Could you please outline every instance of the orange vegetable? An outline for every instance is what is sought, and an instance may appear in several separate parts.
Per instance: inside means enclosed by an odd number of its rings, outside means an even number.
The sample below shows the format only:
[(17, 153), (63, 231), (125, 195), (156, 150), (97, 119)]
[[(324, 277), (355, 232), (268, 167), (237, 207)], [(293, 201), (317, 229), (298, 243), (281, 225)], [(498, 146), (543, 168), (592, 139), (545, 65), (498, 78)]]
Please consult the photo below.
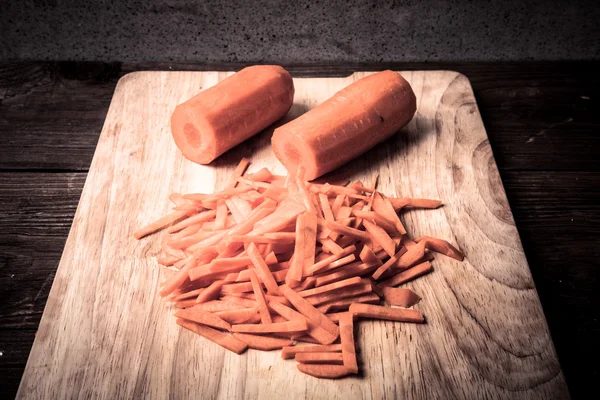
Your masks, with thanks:
[(296, 354), (301, 353), (308, 353), (331, 352), (342, 352), (342, 344), (331, 344), (329, 345), (302, 346), (286, 347), (282, 347), (282, 359), (291, 359), (295, 358)]
[(286, 346), (292, 346), (294, 343), (294, 341), (290, 340), (271, 337), (266, 336), (262, 336), (244, 333), (234, 332), (232, 335), (234, 338), (247, 344), (251, 348), (259, 350), (268, 351), (282, 348)]
[(457, 249), (445, 240), (424, 236), (415, 240), (418, 244), (419, 243), (423, 242), (425, 247), (439, 253), (455, 259), (459, 261), (463, 261), (464, 257), (462, 253)]
[(208, 164), (228, 150), (258, 133), (284, 116), (291, 107), (294, 94), (293, 82), (290, 74), (281, 67), (264, 65), (247, 67), (177, 106), (171, 117), (171, 131), (176, 144), (183, 153), (185, 157), (197, 163)]
[(197, 324), (193, 322), (178, 318), (176, 323), (185, 328), (212, 341), (213, 342), (235, 353), (240, 354), (244, 352), (248, 347), (245, 343), (240, 341), (229, 335), (209, 327)]
[(294, 332), (305, 331), (309, 328), (305, 320), (293, 320), (291, 321), (275, 323), (264, 323), (256, 325), (254, 324), (240, 324), (232, 326), (232, 332), (255, 333), (285, 332)]
[(299, 371), (311, 376), (319, 378), (336, 379), (344, 377), (352, 374), (352, 372), (342, 365), (315, 364), (298, 364), (297, 366)]
[(221, 289), (225, 282), (221, 280), (216, 280), (207, 287), (203, 292), (199, 294), (196, 300), (196, 303), (203, 303), (208, 301), (217, 299), (221, 293)]
[(339, 353), (333, 352), (318, 352), (314, 353), (306, 352), (295, 354), (295, 361), (305, 364), (343, 364), (343, 355)]
[(252, 317), (257, 315), (258, 310), (255, 308), (243, 308), (245, 309), (240, 309), (221, 311), (215, 312), (214, 314), (231, 324), (241, 324), (246, 322)]
[(370, 304), (358, 303), (354, 303), (349, 307), (349, 312), (358, 316), (363, 317), (388, 320), (406, 322), (423, 323), (424, 319), (420, 311), (412, 309), (392, 308)]
[(391, 305), (406, 307), (410, 307), (419, 302), (422, 299), (415, 293), (411, 289), (400, 288), (386, 287), (382, 287), (382, 292), (383, 298), (385, 302)]
[(430, 262), (426, 262), (422, 263), (408, 269), (399, 273), (393, 277), (379, 283), (379, 286), (397, 286), (412, 280), (418, 277), (428, 273), (432, 270)]
[(291, 302), (298, 311), (308, 319), (317, 324), (334, 336), (337, 337), (339, 334), (339, 328), (321, 312), (313, 306), (292, 289), (286, 285), (282, 285), (280, 288), (281, 293)]
[(350, 313), (344, 313), (339, 318), (340, 337), (342, 348), (342, 355), (343, 365), (353, 373), (358, 374), (358, 367), (355, 348), (354, 337), (354, 332), (353, 315)]
[(254, 270), (250, 270), (250, 278), (256, 301), (258, 305), (259, 311), (261, 318), (261, 322), (264, 324), (271, 323), (272, 321), (267, 305), (264, 293), (260, 284), (257, 276)]
[(220, 329), (230, 331), (232, 326), (218, 316), (197, 308), (188, 308), (176, 311), (174, 315), (179, 318)]
[(289, 320), (293, 320), (304, 319), (308, 325), (308, 330), (307, 332), (309, 336), (314, 338), (318, 343), (325, 344), (330, 344), (337, 339), (337, 335), (331, 333), (299, 312), (272, 300), (269, 304), (269, 308), (285, 318)]
[(163, 228), (172, 223), (182, 218), (189, 213), (186, 211), (174, 211), (162, 218), (135, 232), (134, 231), (134, 236), (136, 239), (140, 239)]

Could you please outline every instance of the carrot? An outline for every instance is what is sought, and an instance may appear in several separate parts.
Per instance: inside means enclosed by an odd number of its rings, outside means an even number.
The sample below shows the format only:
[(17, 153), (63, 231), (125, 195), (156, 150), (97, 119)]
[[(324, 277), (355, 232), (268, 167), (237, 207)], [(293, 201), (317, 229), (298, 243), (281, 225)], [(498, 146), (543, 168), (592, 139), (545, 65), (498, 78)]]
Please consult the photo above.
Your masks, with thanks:
[[(194, 299), (194, 303), (193, 307), (196, 309), (200, 309), (212, 313), (223, 311), (240, 310), (243, 306), (229, 302), (218, 300), (209, 301), (205, 303), (197, 304)], [(253, 305), (256, 306), (256, 302), (253, 302)]]
[(324, 250), (326, 250), (330, 253), (336, 255), (340, 255), (344, 251), (342, 247), (334, 241), (332, 239), (326, 238), (324, 239), (319, 239), (322, 245)]
[(393, 234), (397, 234), (398, 232), (395, 224), (380, 214), (374, 211), (358, 210), (352, 210), (352, 212), (355, 216), (363, 219), (368, 220), (384, 229), (388, 232)]
[(304, 207), (300, 204), (291, 200), (285, 200), (278, 204), (277, 208), (270, 216), (259, 221), (255, 224), (254, 229), (249, 233), (252, 235), (257, 235), (269, 232), (276, 232), (281, 230), (285, 227), (301, 213), (305, 211)]
[(283, 359), (291, 359), (295, 358), (296, 354), (303, 353), (311, 353), (334, 352), (342, 352), (342, 344), (331, 344), (329, 345), (301, 346), (287, 347), (283, 347), (281, 355)]
[(395, 267), (399, 269), (405, 269), (410, 267), (414, 265), (425, 255), (425, 242), (421, 242), (413, 246), (408, 247), (406, 253), (399, 257)]
[(382, 292), (383, 298), (385, 302), (391, 305), (406, 307), (410, 307), (419, 302), (422, 299), (415, 293), (411, 289), (400, 288), (386, 287), (382, 287)]
[(349, 307), (349, 312), (360, 317), (380, 319), (404, 322), (422, 323), (425, 321), (420, 311), (412, 309), (393, 308), (370, 304), (358, 303), (354, 303)]
[(426, 262), (422, 263), (401, 272), (397, 274), (393, 277), (387, 280), (380, 282), (379, 285), (380, 287), (389, 286), (397, 286), (412, 280), (418, 277), (428, 273), (432, 270), (430, 262)]
[(339, 322), (340, 318), (348, 311), (343, 311), (341, 312), (336, 312), (326, 313), (326, 314), (331, 320), (339, 325)]
[(418, 198), (388, 198), (395, 209), (398, 210), (405, 207), (432, 209), (438, 208), (442, 203), (441, 201), (437, 200), (426, 199)]
[(294, 290), (298, 292), (313, 288), (315, 287), (316, 279), (315, 277), (308, 277), (303, 280), (301, 284), (295, 287), (294, 286)]
[(208, 301), (217, 299), (219, 296), (222, 288), (225, 282), (222, 280), (216, 280), (207, 287), (203, 292), (199, 294), (196, 300), (196, 303), (203, 303)]
[(313, 338), (319, 343), (324, 344), (330, 344), (337, 339), (337, 335), (331, 333), (299, 312), (275, 301), (269, 301), (269, 308), (285, 318), (289, 320), (293, 320), (304, 319), (308, 325), (308, 335)]
[(348, 255), (352, 253), (356, 250), (356, 246), (350, 246), (342, 249), (343, 251), (339, 254), (333, 254), (324, 258), (313, 265), (307, 269), (307, 275), (311, 275), (315, 274), (319, 272), (333, 262)]
[(361, 260), (364, 263), (371, 266), (379, 266), (382, 264), (381, 261), (375, 254), (368, 245), (364, 245), (361, 251), (359, 256)]
[(235, 308), (242, 308), (240, 307), (249, 308), (258, 308), (258, 306), (255, 300), (248, 299), (248, 298), (229, 295), (224, 295), (226, 296), (221, 297), (221, 301), (224, 302), (239, 306)]
[(196, 308), (188, 308), (186, 309), (182, 309), (175, 312), (174, 316), (180, 318), (216, 328), (229, 331), (231, 330), (231, 325), (219, 317), (215, 315), (200, 309)]
[(362, 231), (352, 228), (346, 226), (337, 222), (330, 221), (324, 220), (319, 220), (318, 222), (319, 226), (321, 226), (344, 235), (351, 236), (360, 240), (368, 240), (370, 239), (368, 234)]
[(332, 262), (327, 266), (319, 271), (321, 273), (333, 270), (334, 269), (341, 267), (350, 263), (354, 261), (356, 258), (354, 254), (349, 255)]
[[(274, 296), (266, 294), (264, 296), (267, 302), (275, 301), (282, 304), (286, 306), (291, 306), (291, 304), (285, 297), (281, 296)], [(256, 298), (254, 294), (247, 293), (239, 294), (239, 298), (240, 297), (252, 300), (256, 300)]]
[(303, 269), (302, 276), (306, 276), (306, 273), (309, 267), (313, 265), (315, 261), (315, 251), (317, 231), (317, 218), (316, 214), (310, 213), (305, 213), (304, 222), (304, 236), (303, 241), (304, 245), (303, 254)]
[(267, 305), (264, 293), (261, 286), (258, 281), (258, 278), (254, 270), (250, 270), (250, 278), (252, 286), (256, 299), (258, 305), (259, 311), (261, 318), (261, 322), (264, 324), (271, 323), (272, 321)]
[(384, 229), (367, 220), (363, 220), (363, 224), (375, 242), (377, 242), (386, 252), (391, 258), (395, 253), (395, 244), (392, 239), (387, 233)]
[(354, 277), (350, 278), (344, 280), (321, 286), (317, 288), (302, 291), (297, 293), (302, 297), (307, 297), (328, 292), (361, 283), (361, 277)]
[(343, 205), (344, 201), (346, 197), (344, 194), (340, 194), (338, 195), (337, 195), (332, 205), (331, 206), (331, 210), (336, 220), (338, 219), (337, 214), (340, 209)]
[(256, 308), (252, 308), (248, 309), (245, 308), (243, 309), (227, 310), (215, 312), (214, 314), (231, 324), (241, 324), (246, 322), (252, 317), (256, 315), (258, 311)]
[(303, 298), (297, 293), (286, 285), (282, 285), (280, 288), (281, 293), (292, 303), (297, 310), (307, 318), (320, 326), (336, 337), (339, 335), (339, 328), (321, 312), (311, 305), (307, 300)]
[(134, 231), (134, 236), (136, 239), (140, 239), (163, 228), (172, 223), (182, 218), (188, 214), (188, 211), (174, 211), (167, 215), (154, 222), (135, 232)]
[(321, 305), (332, 303), (351, 297), (368, 294), (373, 291), (373, 285), (367, 281), (352, 285), (349, 287), (345, 287), (328, 292), (311, 296), (306, 299), (314, 306), (317, 307)]
[(438, 253), (443, 254), (447, 256), (455, 259), (459, 261), (463, 261), (464, 255), (457, 249), (448, 242), (444, 240), (430, 237), (424, 236), (415, 240), (418, 244), (419, 243), (423, 242), (426, 248), (430, 249)]
[(329, 313), (335, 311), (347, 310), (351, 304), (356, 303), (364, 303), (377, 304), (380, 302), (380, 298), (374, 293), (371, 293), (347, 298), (323, 304), (317, 307), (319, 311), (325, 313)]
[(297, 367), (299, 371), (308, 375), (318, 378), (336, 379), (344, 377), (353, 374), (345, 366), (341, 365), (315, 364), (303, 364), (299, 363)]
[(296, 221), (296, 226), (295, 235), (296, 239), (295, 242), (294, 255), (291, 261), (290, 268), (285, 280), (288, 285), (297, 286), (302, 279), (304, 266), (304, 254), (305, 246), (304, 242), (305, 234), (304, 236), (305, 222), (305, 213), (299, 215)]
[(294, 344), (294, 341), (290, 340), (256, 335), (251, 334), (234, 332), (232, 335), (234, 338), (247, 344), (249, 348), (266, 351), (282, 348), (286, 346), (290, 346)]
[(167, 229), (167, 233), (174, 233), (178, 232), (191, 225), (200, 224), (211, 219), (215, 218), (216, 214), (216, 210), (207, 210), (197, 214), (184, 219), (171, 226)]
[(295, 361), (304, 364), (343, 364), (343, 355), (339, 353), (333, 352), (318, 352), (314, 353), (306, 352), (295, 354)]
[[(372, 277), (376, 280), (380, 278), (383, 273), (384, 273), (395, 264), (396, 264), (401, 257), (405, 254), (407, 253), (407, 248), (403, 247), (387, 261), (382, 265), (373, 273)], [(415, 253), (415, 251), (412, 252)], [(413, 257), (413, 255), (410, 256)]]
[(274, 177), (271, 173), (268, 168), (263, 168), (258, 171), (254, 173), (245, 175), (245, 179), (256, 182), (265, 182), (269, 181)]
[[(192, 290), (185, 292), (173, 297), (174, 298), (168, 299), (171, 301), (176, 301), (189, 299), (195, 297), (196, 297), (200, 294), (206, 289), (204, 288), (200, 288), (198, 289)], [(172, 295), (175, 294), (173, 291)]]
[(353, 373), (358, 374), (358, 367), (355, 348), (354, 337), (354, 332), (353, 315), (350, 313), (345, 313), (340, 316), (339, 322), (340, 334), (340, 339), (342, 347), (342, 355), (343, 365)]
[(195, 259), (188, 257), (184, 266), (174, 275), (168, 281), (159, 292), (160, 296), (164, 297), (172, 293), (174, 290), (182, 285), (188, 277), (188, 273), (191, 269), (195, 267), (197, 262)]
[(317, 277), (316, 284), (317, 287), (320, 286), (351, 277), (365, 275), (373, 271), (375, 267), (359, 262), (354, 262), (356, 263), (349, 264), (333, 272)]
[(258, 251), (254, 243), (251, 243), (248, 248), (248, 254), (262, 281), (270, 294), (275, 295), (279, 293), (278, 287), (276, 282), (271, 272), (266, 263)]
[(193, 322), (178, 318), (176, 321), (177, 324), (227, 349), (238, 354), (242, 353), (247, 349), (247, 345), (231, 336), (219, 331), (206, 326), (200, 325)]
[(232, 332), (253, 333), (287, 332), (293, 332), (306, 331), (308, 328), (307, 322), (304, 320), (293, 320), (291, 321), (275, 323), (265, 323), (257, 325), (253, 324), (244, 324), (232, 325)]

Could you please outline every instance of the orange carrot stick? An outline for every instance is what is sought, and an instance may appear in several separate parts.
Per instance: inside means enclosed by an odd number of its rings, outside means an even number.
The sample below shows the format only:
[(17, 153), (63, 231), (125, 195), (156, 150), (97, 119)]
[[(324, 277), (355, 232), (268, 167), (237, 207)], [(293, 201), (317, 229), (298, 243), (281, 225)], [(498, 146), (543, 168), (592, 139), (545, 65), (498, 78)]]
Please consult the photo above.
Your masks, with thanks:
[(347, 298), (323, 304), (317, 307), (320, 312), (329, 313), (335, 311), (347, 310), (351, 304), (356, 303), (362, 303), (379, 304), (380, 299), (375, 293), (366, 294)]
[(247, 345), (231, 336), (217, 330), (182, 319), (178, 318), (176, 321), (177, 324), (227, 349), (238, 354), (242, 353), (247, 349)]
[(160, 296), (164, 297), (172, 293), (176, 289), (182, 285), (188, 278), (189, 274), (188, 273), (191, 269), (195, 267), (197, 262), (194, 258), (189, 257), (185, 261), (185, 265), (174, 275), (172, 276), (159, 292)]
[(292, 303), (297, 310), (307, 318), (320, 326), (336, 337), (339, 335), (339, 328), (321, 312), (311, 305), (307, 300), (302, 297), (287, 285), (282, 285), (280, 288), (281, 293)]
[(302, 314), (295, 310), (279, 303), (275, 301), (269, 301), (269, 308), (285, 318), (289, 320), (304, 319), (308, 325), (308, 335), (312, 337), (322, 344), (330, 344), (336, 340), (337, 336), (332, 334), (326, 330), (317, 323), (312, 321)]
[(394, 265), (395, 265), (402, 256), (407, 253), (407, 247), (403, 247), (387, 261), (382, 265), (378, 267), (378, 269), (373, 273), (372, 277), (376, 280), (380, 278), (382, 274), (386, 272), (388, 270)]
[(343, 365), (349, 369), (353, 373), (358, 373), (358, 367), (355, 349), (353, 315), (350, 313), (345, 313), (340, 316), (339, 322), (340, 334), (340, 339), (342, 347), (342, 355)]
[[(209, 302), (198, 304), (196, 304), (192, 307), (199, 309), (212, 313), (223, 311), (238, 310), (244, 308), (244, 306), (237, 304), (229, 302), (218, 300), (214, 300)], [(253, 302), (253, 306), (255, 307), (257, 303)]]
[(326, 250), (330, 253), (335, 255), (339, 255), (344, 252), (343, 248), (330, 238), (326, 238), (324, 239), (319, 239), (322, 245), (324, 250)]
[(247, 344), (249, 348), (266, 351), (282, 348), (286, 346), (292, 346), (295, 342), (292, 340), (264, 336), (235, 332), (231, 335), (235, 338)]
[(264, 293), (260, 284), (257, 276), (255, 270), (250, 270), (250, 278), (256, 301), (258, 305), (259, 311), (261, 317), (261, 321), (263, 324), (272, 323), (272, 321), (267, 305)]
[(242, 309), (228, 310), (215, 312), (214, 314), (231, 324), (239, 324), (246, 323), (249, 319), (257, 314), (258, 310), (255, 308), (244, 308)]
[(373, 271), (377, 266), (370, 266), (366, 264), (358, 262), (354, 262), (356, 263), (349, 264), (330, 273), (318, 276), (316, 282), (316, 287), (324, 285), (344, 279), (356, 276), (360, 276), (365, 275)]
[(362, 250), (361, 251), (359, 256), (362, 261), (366, 264), (372, 266), (378, 266), (383, 265), (381, 261), (375, 254), (368, 245), (364, 245)]
[(299, 215), (296, 221), (295, 238), (296, 236), (294, 254), (291, 260), (290, 268), (285, 280), (288, 285), (297, 286), (302, 279), (304, 263), (304, 253), (305, 247), (304, 242), (305, 234), (304, 236), (305, 222), (305, 213)]
[(339, 254), (333, 254), (324, 258), (313, 265), (307, 269), (307, 275), (312, 275), (318, 273), (327, 266), (331, 263), (352, 253), (356, 250), (356, 247), (353, 245), (342, 249), (344, 250)]
[(275, 323), (263, 323), (258, 325), (252, 324), (240, 324), (232, 326), (232, 332), (253, 333), (260, 333), (283, 332), (287, 333), (290, 332), (295, 332), (306, 331), (308, 328), (307, 322), (304, 320), (293, 320), (291, 321)]
[(405, 207), (409, 207), (430, 209), (434, 209), (439, 207), (443, 203), (439, 200), (437, 200), (418, 198), (392, 198), (388, 198), (395, 209), (398, 210)]
[(191, 291), (184, 292), (168, 300), (171, 301), (176, 301), (188, 299), (196, 297), (200, 294), (206, 289), (204, 288), (198, 288), (200, 289), (189, 290)]
[(295, 354), (295, 361), (304, 364), (343, 364), (343, 354), (334, 352), (318, 352), (314, 353), (306, 352)]
[(318, 378), (336, 379), (345, 377), (352, 374), (345, 366), (341, 365), (315, 364), (303, 364), (299, 363), (297, 367), (299, 371), (308, 375)]
[(366, 282), (361, 282), (348, 287), (341, 288), (336, 290), (311, 296), (306, 298), (313, 306), (317, 307), (321, 305), (336, 302), (350, 297), (354, 297), (367, 294), (373, 291), (372, 283), (367, 280)]
[(200, 309), (196, 308), (187, 308), (185, 309), (181, 309), (175, 312), (175, 317), (181, 318), (186, 320), (195, 322), (204, 325), (210, 326), (218, 329), (230, 331), (232, 326), (224, 320), (219, 317), (215, 315)]
[(351, 236), (357, 239), (362, 240), (369, 240), (370, 238), (368, 234), (362, 231), (352, 228), (346, 226), (337, 222), (330, 221), (324, 220), (319, 220), (318, 222), (319, 226), (327, 228), (333, 231), (347, 236)]
[(432, 268), (430, 262), (426, 262), (422, 263), (401, 272), (389, 279), (384, 281), (380, 282), (378, 286), (382, 287), (387, 286), (397, 286), (401, 284), (405, 283), (425, 274), (431, 272)]
[(242, 307), (247, 308), (258, 308), (258, 306), (255, 300), (252, 300), (245, 297), (241, 297), (229, 295), (224, 295), (226, 296), (221, 297), (221, 301), (224, 302), (236, 305), (239, 306), (235, 308), (239, 308)]
[(393, 308), (370, 304), (358, 303), (354, 303), (349, 307), (349, 312), (360, 317), (405, 322), (422, 323), (425, 321), (423, 316), (420, 311), (412, 309)]
[(384, 301), (389, 304), (392, 305), (404, 307), (411, 307), (417, 303), (422, 299), (415, 293), (411, 289), (400, 288), (386, 287), (382, 287), (382, 293)]
[(196, 300), (196, 303), (204, 303), (208, 301), (217, 299), (220, 295), (221, 289), (225, 282), (225, 281), (221, 280), (217, 280), (207, 287), (203, 292), (199, 294)]
[(148, 235), (157, 231), (187, 215), (189, 211), (175, 211), (170, 213), (156, 221), (133, 233), (136, 239), (140, 239)]
[(444, 240), (430, 237), (424, 236), (415, 240), (417, 243), (424, 242), (425, 247), (439, 253), (455, 259), (459, 261), (463, 261), (464, 255), (457, 249), (448, 242)]
[(342, 344), (331, 344), (329, 345), (323, 345), (303, 346), (283, 347), (281, 355), (283, 359), (291, 359), (295, 358), (296, 354), (303, 353), (309, 353), (332, 352), (342, 352)]
[(250, 162), (247, 158), (243, 157), (238, 164), (231, 175), (230, 175), (226, 188), (235, 188), (237, 184), (237, 179), (241, 177), (244, 173), (248, 166), (249, 166)]
[(303, 241), (304, 245), (303, 256), (303, 269), (302, 276), (306, 276), (306, 272), (315, 262), (315, 251), (317, 231), (317, 218), (316, 214), (310, 213), (304, 213), (304, 236)]
[(167, 233), (173, 233), (178, 232), (191, 225), (200, 224), (206, 221), (212, 220), (216, 215), (216, 210), (206, 210), (190, 217), (182, 220), (173, 225), (167, 229)]
[(279, 292), (277, 284), (271, 272), (266, 263), (260, 254), (254, 243), (251, 243), (248, 248), (248, 253), (257, 272), (269, 293), (276, 296)]
[(331, 291), (354, 285), (361, 283), (361, 277), (354, 277), (350, 278), (344, 280), (325, 285), (312, 289), (302, 291), (297, 293), (302, 297), (307, 297), (328, 292)]
[(270, 181), (273, 177), (271, 173), (268, 168), (263, 168), (258, 171), (254, 173), (245, 175), (245, 179), (256, 182), (266, 182)]
[(356, 258), (354, 254), (349, 254), (351, 255), (346, 256), (335, 261), (330, 263), (330, 264), (323, 268), (319, 271), (321, 273), (333, 270), (340, 267), (348, 264), (354, 261), (355, 261)]

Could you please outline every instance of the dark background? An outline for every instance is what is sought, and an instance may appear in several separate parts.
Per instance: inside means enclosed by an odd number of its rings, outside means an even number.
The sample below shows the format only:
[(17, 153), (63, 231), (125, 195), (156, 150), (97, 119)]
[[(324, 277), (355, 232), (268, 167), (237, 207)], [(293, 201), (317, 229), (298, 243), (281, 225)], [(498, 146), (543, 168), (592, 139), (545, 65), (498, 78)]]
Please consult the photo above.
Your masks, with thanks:
[(275, 62), (283, 64), (313, 62), (448, 61), (544, 60), (571, 60), (598, 59), (600, 55), (600, 8), (595, 0), (580, 1), (574, 0), (487, 1), (413, 0), (402, 1), (336, 0), (301, 1), (279, 0), (219, 0), (215, 1), (171, 0), (167, 1), (149, 0), (136, 1), (126, 0), (0, 0), (0, 60), (198, 61), (203, 62)]
[(600, 70), (600, 1), (384, 1), (198, 1), (168, 1), (0, 0), (0, 397), (11, 397), (15, 394), (32, 345), (116, 82), (127, 72), (140, 70), (201, 69), (236, 70), (251, 63), (279, 63), (296, 75), (344, 75), (356, 70), (450, 69), (461, 72), (470, 78), (569, 388), (574, 398), (590, 398), (589, 392), (597, 393), (600, 286)]

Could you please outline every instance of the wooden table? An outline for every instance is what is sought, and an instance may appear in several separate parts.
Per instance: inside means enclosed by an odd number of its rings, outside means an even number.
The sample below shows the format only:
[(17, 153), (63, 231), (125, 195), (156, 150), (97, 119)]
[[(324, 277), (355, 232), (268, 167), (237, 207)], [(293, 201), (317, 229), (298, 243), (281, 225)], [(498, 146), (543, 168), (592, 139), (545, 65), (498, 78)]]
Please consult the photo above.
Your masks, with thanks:
[[(582, 360), (590, 360), (598, 351), (597, 337), (600, 333), (597, 308), (600, 303), (598, 272), (600, 220), (600, 105), (600, 80), (596, 72), (600, 63), (561, 63), (378, 64), (287, 66), (294, 75), (344, 75), (355, 70), (451, 69), (464, 73), (471, 80), (556, 347), (572, 395), (577, 398), (595, 385), (599, 369), (594, 362), (591, 368), (584, 367)], [(0, 65), (0, 394), (11, 396), (15, 394), (37, 329), (116, 82), (125, 73), (137, 70), (240, 69), (240, 65), (141, 64), (56, 62), (8, 64)]]

